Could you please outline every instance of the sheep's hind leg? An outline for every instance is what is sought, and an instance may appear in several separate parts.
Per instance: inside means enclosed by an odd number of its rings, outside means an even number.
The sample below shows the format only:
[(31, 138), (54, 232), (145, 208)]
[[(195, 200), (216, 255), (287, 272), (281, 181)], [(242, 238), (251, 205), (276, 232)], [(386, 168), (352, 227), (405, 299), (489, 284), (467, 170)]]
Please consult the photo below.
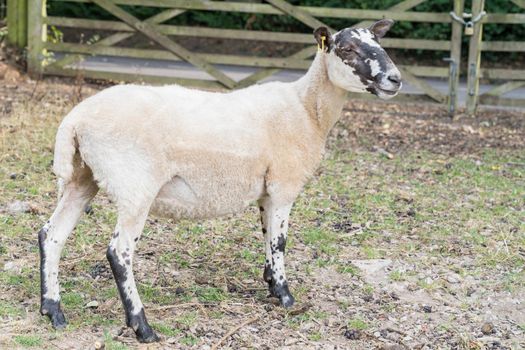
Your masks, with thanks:
[(40, 311), (42, 315), (46, 315), (50, 318), (54, 328), (63, 328), (66, 324), (66, 319), (61, 309), (59, 292), (58, 273), (60, 255), (66, 240), (76, 225), (84, 209), (97, 192), (98, 188), (92, 177), (91, 171), (87, 168), (78, 169), (73, 180), (64, 186), (63, 193), (53, 214), (43, 228), (39, 231), (38, 236), (40, 255), (41, 299), (41, 306)]
[(141, 235), (148, 212), (145, 210), (137, 215), (132, 215), (121, 211), (119, 213), (117, 225), (111, 241), (107, 251), (107, 256), (116, 282), (126, 315), (126, 324), (134, 330), (139, 341), (145, 343), (153, 342), (160, 340), (154, 332), (148, 323), (145, 315), (144, 308), (139, 296), (135, 282), (132, 268), (133, 256), (136, 244)]
[(293, 204), (283, 205), (276, 205), (272, 202), (270, 197), (266, 197), (259, 202), (260, 207), (263, 232), (265, 236), (266, 258), (263, 278), (268, 283), (270, 294), (275, 297), (279, 298), (281, 304), (285, 307), (291, 307), (295, 301), (289, 290), (288, 284), (286, 278), (284, 263), (285, 247), (287, 238), (288, 222), (290, 211)]

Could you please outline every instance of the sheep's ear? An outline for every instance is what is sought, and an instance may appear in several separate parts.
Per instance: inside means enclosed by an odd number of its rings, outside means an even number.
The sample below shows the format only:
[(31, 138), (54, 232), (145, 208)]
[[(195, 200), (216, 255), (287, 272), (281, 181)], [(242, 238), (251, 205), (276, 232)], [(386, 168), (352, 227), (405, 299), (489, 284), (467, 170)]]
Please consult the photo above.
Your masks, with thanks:
[(385, 36), (385, 35), (389, 30), (395, 22), (394, 20), (390, 19), (383, 19), (376, 22), (369, 27), (369, 30), (373, 33), (379, 38), (381, 38)]
[(328, 52), (332, 49), (333, 43), (332, 36), (328, 28), (324, 27), (318, 27), (314, 32), (314, 36), (318, 44), (318, 47), (323, 49), (323, 51)]

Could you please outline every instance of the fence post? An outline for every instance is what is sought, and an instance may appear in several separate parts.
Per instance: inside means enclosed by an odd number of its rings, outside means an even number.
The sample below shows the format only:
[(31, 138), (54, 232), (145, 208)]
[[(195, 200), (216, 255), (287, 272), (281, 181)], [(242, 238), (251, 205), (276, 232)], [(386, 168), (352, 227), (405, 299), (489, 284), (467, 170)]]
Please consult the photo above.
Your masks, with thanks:
[(8, 43), (15, 46), (19, 48), (24, 48), (27, 44), (27, 22), (28, 0), (7, 0), (7, 7)]
[(28, 11), (28, 56), (27, 60), (28, 64), (28, 74), (34, 79), (38, 78), (41, 76), (43, 69), (42, 62), (44, 57), (43, 44), (47, 37), (47, 30), (45, 25), (43, 19), (46, 14), (46, 0), (32, 0), (32, 6), (29, 6)]
[(27, 46), (27, 33), (28, 27), (27, 29), (28, 7), (28, 0), (17, 0), (18, 6), (18, 19), (17, 17), (18, 25), (17, 34), (18, 38), (17, 45), (19, 48), (23, 48)]
[[(456, 21), (452, 21), (451, 53), (449, 71), (449, 88), (448, 105), (449, 113), (452, 117), (457, 109), (457, 95), (459, 80), (459, 72), (461, 61), (461, 53), (463, 29), (463, 25)], [(464, 10), (465, 0), (454, 0), (454, 8), (453, 10), (456, 15), (461, 18)]]
[[(482, 20), (474, 23), (474, 32), (470, 39), (469, 47), (468, 62), (467, 98), (467, 113), (470, 115), (474, 115), (476, 111), (478, 101), (480, 69), (481, 47), (483, 28)], [(472, 0), (472, 18), (474, 18), (482, 12), (484, 8), (484, 0)]]

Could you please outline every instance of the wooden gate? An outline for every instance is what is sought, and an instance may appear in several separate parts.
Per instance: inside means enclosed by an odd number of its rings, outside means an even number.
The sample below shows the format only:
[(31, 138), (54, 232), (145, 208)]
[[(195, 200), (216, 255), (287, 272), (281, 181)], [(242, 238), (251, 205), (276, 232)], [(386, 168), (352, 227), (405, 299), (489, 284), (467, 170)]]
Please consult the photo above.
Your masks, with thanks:
[[(483, 24), (490, 23), (521, 25), (525, 25), (525, 13), (519, 14), (508, 14), (488, 13), (484, 16), (481, 16), (479, 21), (474, 24), (474, 34), (470, 39), (468, 64), (467, 97), (467, 110), (469, 114), (474, 114), (479, 103), (487, 105), (497, 105), (517, 107), (525, 107), (525, 95), (523, 99), (513, 99), (501, 97), (505, 94), (519, 88), (525, 86), (525, 70), (507, 69), (485, 68), (481, 68), (481, 58), (482, 52), (521, 52), (525, 53), (525, 41), (520, 42), (502, 41), (482, 41), (483, 29)], [(492, 82), (499, 82), (500, 85), (498, 85), (488, 91), (481, 94), (479, 92), (479, 83), (480, 77)], [(475, 18), (484, 12), (485, 0), (473, 0), (472, 5), (472, 17)], [(525, 0), (509, 0), (521, 9), (525, 9)]]
[[(85, 57), (93, 55), (140, 58), (151, 60), (185, 61), (209, 75), (210, 79), (194, 79), (114, 72), (99, 70), (84, 70), (81, 74), (85, 77), (123, 81), (134, 81), (139, 80), (151, 83), (176, 83), (198, 87), (235, 89), (257, 83), (284, 69), (301, 70), (307, 69), (316, 50), (311, 33), (298, 33), (224, 29), (168, 25), (163, 23), (187, 11), (215, 11), (290, 16), (313, 29), (325, 25), (319, 18), (337, 18), (362, 20), (355, 26), (369, 26), (369, 21), (388, 17), (398, 21), (426, 23), (446, 23), (452, 25), (452, 37), (448, 40), (431, 40), (387, 38), (382, 41), (382, 45), (387, 48), (440, 51), (451, 60), (450, 66), (400, 65), (405, 80), (420, 90), (417, 94), (398, 96), (400, 100), (427, 100), (448, 105), (452, 112), (455, 108), (457, 99), (458, 69), (460, 61), (462, 25), (452, 20), (449, 13), (437, 13), (410, 11), (416, 6), (429, 0), (404, 0), (388, 9), (380, 10), (295, 6), (283, 0), (243, 1), (181, 0), (67, 0), (78, 3), (91, 2), (106, 10), (118, 20), (101, 20), (47, 16), (45, 12), (45, 0), (32, 0), (29, 9), (29, 51), (28, 64), (31, 75), (52, 74), (70, 76), (78, 75), (78, 63)], [(228, 54), (206, 54), (191, 52), (176, 41), (181, 36), (251, 40), (303, 44), (303, 48), (285, 58), (244, 56)], [(101, 31), (102, 39), (92, 44), (46, 40), (49, 26), (59, 28), (75, 28)], [(140, 32), (162, 49), (142, 49), (116, 45)], [(241, 80), (234, 80), (219, 68), (220, 64), (248, 67), (256, 67), (256, 71)], [(134, 6), (147, 6), (162, 9), (157, 15), (144, 20), (139, 19), (123, 9), (121, 5)], [(438, 91), (420, 77), (445, 78), (449, 83), (449, 93)], [(454, 0), (454, 13), (462, 14), (464, 0)]]

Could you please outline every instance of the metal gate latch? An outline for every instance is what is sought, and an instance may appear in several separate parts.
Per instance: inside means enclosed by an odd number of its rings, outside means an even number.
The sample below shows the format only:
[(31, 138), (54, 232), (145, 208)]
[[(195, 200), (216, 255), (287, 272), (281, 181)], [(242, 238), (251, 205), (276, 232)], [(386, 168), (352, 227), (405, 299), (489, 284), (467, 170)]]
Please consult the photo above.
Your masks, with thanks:
[(462, 18), (455, 14), (456, 13), (452, 11), (449, 13), (452, 19), (464, 25), (465, 26), (464, 30), (464, 34), (467, 36), (472, 36), (474, 33), (474, 24), (481, 20), (487, 13), (484, 11), (480, 12), (477, 16), (469, 21), (465, 22), (464, 18), (465, 19), (468, 18), (472, 18), (472, 14), (464, 13), (462, 14)]

